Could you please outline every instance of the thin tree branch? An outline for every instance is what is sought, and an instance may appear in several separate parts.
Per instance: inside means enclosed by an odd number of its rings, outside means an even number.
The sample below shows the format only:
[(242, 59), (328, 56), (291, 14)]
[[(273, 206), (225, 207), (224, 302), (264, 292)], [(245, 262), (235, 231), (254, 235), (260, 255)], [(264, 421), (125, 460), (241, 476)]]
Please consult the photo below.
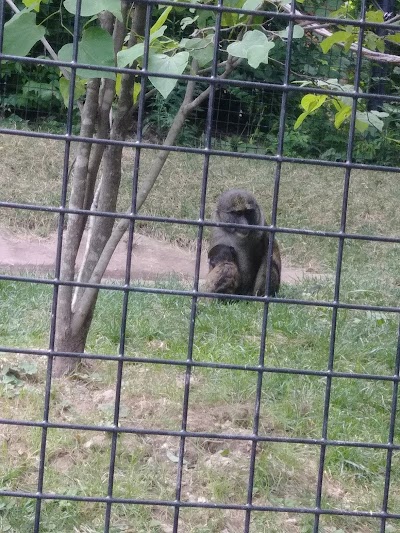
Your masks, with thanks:
[[(77, 214), (70, 214), (68, 218), (68, 223), (64, 238), (62, 254), (61, 269), (60, 276), (63, 281), (73, 281), (75, 272), (75, 266), (76, 258), (80, 243), (77, 235), (81, 234), (83, 221), (81, 216)], [(69, 205), (72, 209), (82, 209), (84, 199), (86, 184), (86, 178), (89, 161), (91, 145), (90, 143), (79, 143), (73, 176), (71, 194)], [(100, 79), (93, 79), (88, 82), (86, 99), (83, 110), (80, 134), (85, 137), (92, 137), (94, 133)], [(59, 294), (57, 312), (58, 335), (63, 336), (68, 335), (68, 330), (70, 326), (71, 316), (72, 287), (62, 285), (59, 289)], [(64, 335), (60, 330), (62, 327)]]
[[(115, 80), (107, 79), (102, 80), (99, 94), (97, 118), (97, 130), (96, 134), (97, 138), (106, 139), (110, 138), (110, 112), (115, 95)], [(94, 190), (99, 171), (100, 166), (106, 146), (103, 144), (96, 144), (92, 148), (87, 174), (86, 187), (84, 202), (84, 209), (94, 209)], [(110, 12), (105, 12), (99, 17), (103, 28), (113, 34), (114, 50), (115, 56), (122, 47), (125, 32), (124, 29), (124, 24), (115, 19)], [(95, 220), (91, 219), (86, 243), (85, 252), (78, 275), (78, 280), (83, 281), (84, 273), (88, 259), (90, 250), (90, 243), (92, 239), (92, 234)], [(76, 302), (83, 293), (82, 287), (75, 287), (72, 306), (74, 310)], [(87, 221), (87, 216), (85, 216), (79, 237), (79, 241), (82, 238), (84, 227)], [(99, 195), (100, 188), (96, 191)]]
[[(385, 63), (396, 64), (400, 64), (400, 56), (373, 51), (366, 48), (362, 46), (361, 52), (364, 57), (371, 60)], [(306, 29), (324, 37), (328, 37), (332, 36), (333, 32), (321, 27), (316, 23), (310, 23)], [(358, 51), (358, 46), (357, 42), (350, 45), (350, 50), (356, 52)], [(286, 5), (281, 6), (284, 11), (291, 13), (291, 8), (290, 4)], [(295, 11), (295, 15), (305, 16), (305, 14), (300, 11), (296, 9)], [(344, 47), (346, 43), (340, 43), (339, 41), (338, 46)]]
[[(102, 211), (115, 212), (121, 177), (122, 145), (108, 145), (105, 150), (103, 173), (106, 177), (102, 182), (98, 200), (98, 209)], [(111, 236), (115, 222), (115, 218), (107, 217), (95, 217), (91, 225), (91, 229), (87, 246), (85, 261), (82, 265), (79, 275), (81, 281), (86, 282), (93, 277), (93, 273), (97, 270), (97, 264), (103, 254), (104, 249)], [(135, 74), (123, 74), (121, 84), (121, 92), (118, 101), (118, 105), (110, 132), (110, 139), (125, 140), (130, 125), (133, 111), (132, 93), (135, 79)], [(86, 313), (79, 312), (81, 307), (87, 299), (88, 290), (78, 289), (77, 296), (74, 300), (76, 309), (73, 319), (73, 330), (77, 332), (86, 319), (87, 315), (95, 301), (98, 291), (91, 292), (92, 297), (88, 306), (85, 306)], [(128, 47), (132, 47), (137, 41), (138, 35), (143, 35), (146, 16), (146, 5), (138, 4), (133, 12), (133, 18)], [(122, 48), (123, 40), (118, 44)], [(107, 265), (104, 267), (103, 274)]]

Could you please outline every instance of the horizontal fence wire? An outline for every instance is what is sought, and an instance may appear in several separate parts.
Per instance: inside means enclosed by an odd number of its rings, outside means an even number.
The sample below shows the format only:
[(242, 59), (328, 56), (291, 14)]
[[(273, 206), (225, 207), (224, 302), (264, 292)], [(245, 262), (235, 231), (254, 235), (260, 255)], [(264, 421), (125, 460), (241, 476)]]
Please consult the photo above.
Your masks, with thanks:
[[(77, 0), (73, 31), (72, 62), (2, 54), (6, 1), (0, 0), (0, 68), (9, 63), (64, 67), (69, 71), (70, 81), (64, 133), (37, 132), (0, 125), (0, 133), (8, 137), (50, 140), (62, 143), (64, 153), (58, 204), (54, 205), (5, 200), (0, 190), (0, 208), (7, 212), (38, 212), (58, 215), (54, 267), (44, 276), (7, 267), (0, 274), (0, 283), (48, 287), (52, 290), (47, 349), (29, 345), (9, 346), (0, 336), (0, 351), (4, 356), (14, 355), (23, 360), (30, 356), (45, 363), (42, 417), (0, 416), (0, 428), (35, 428), (40, 430), (37, 458), (37, 474), (32, 491), (10, 488), (5, 481), (0, 489), (1, 500), (26, 499), (36, 504), (25, 531), (45, 532), (44, 518), (47, 502), (82, 502), (104, 504), (100, 523), (94, 531), (115, 532), (114, 521), (120, 505), (168, 509), (169, 529), (157, 529), (162, 521), (155, 512), (154, 527), (145, 531), (187, 531), (184, 512), (188, 509), (242, 512), (240, 522), (226, 527), (219, 525), (203, 531), (273, 531), (267, 521), (271, 513), (311, 517), (306, 529), (292, 529), (319, 532), (325, 531), (323, 517), (341, 517), (340, 526), (334, 531), (400, 531), (400, 515), (390, 504), (396, 460), (400, 451), (396, 416), (400, 365), (400, 327), (396, 334), (396, 351), (392, 373), (356, 370), (346, 371), (336, 369), (339, 316), (341, 312), (387, 313), (398, 322), (400, 318), (400, 306), (392, 303), (355, 303), (342, 296), (344, 252), (347, 242), (397, 245), (397, 254), (400, 236), (349, 231), (347, 221), (350, 182), (354, 170), (392, 173), (397, 177), (399, 166), (353, 162), (358, 101), (400, 102), (397, 94), (365, 93), (361, 88), (363, 61), (362, 38), (368, 30), (399, 32), (399, 25), (367, 21), (367, 4), (363, 0), (359, 20), (299, 14), (292, 0), (290, 12), (285, 12), (228, 7), (220, 0), (215, 5), (165, 1), (162, 6), (201, 10), (215, 14), (215, 43), (220, 41), (223, 14), (246, 14), (286, 22), (288, 26), (282, 83), (219, 78), (218, 73), (218, 46), (214, 47), (210, 76), (151, 72), (148, 67), (153, 12), (159, 3), (154, 0), (143, 0), (146, 19), (142, 68), (120, 68), (101, 65), (101, 71), (138, 76), (141, 89), (137, 102), (137, 126), (133, 139), (94, 138), (73, 133), (76, 69), (97, 70), (99, 66), (80, 63), (78, 57), (84, 0)], [(224, 157), (274, 163), (270, 223), (252, 228), (270, 234), (267, 261), (271, 270), (274, 238), (284, 236), (300, 236), (331, 239), (338, 243), (331, 298), (310, 299), (308, 294), (299, 297), (234, 295), (238, 302), (256, 302), (263, 308), (257, 360), (243, 363), (199, 360), (196, 349), (196, 326), (206, 312), (198, 300), (226, 300), (231, 296), (203, 291), (200, 272), (202, 253), (207, 247), (204, 231), (213, 227), (243, 229), (244, 225), (212, 221), (206, 214), (211, 158)], [(276, 154), (244, 153), (215, 149), (212, 142), (215, 90), (222, 87), (272, 89), (281, 95)], [(353, 90), (340, 91), (292, 84), (290, 79), (295, 25), (301, 22), (359, 28)], [(145, 114), (145, 89), (150, 76), (206, 84), (210, 87), (202, 148), (148, 142), (144, 134)], [(286, 156), (284, 146), (287, 124), (288, 97), (310, 94), (348, 97), (352, 102), (346, 159), (341, 161)], [(72, 143), (103, 145), (108, 149), (134, 148), (131, 172), (132, 192), (128, 211), (94, 211), (69, 205)], [(137, 206), (139, 177), (145, 151), (170, 152), (202, 156), (201, 183), (197, 218), (140, 214)], [(343, 170), (343, 181), (336, 184), (341, 190), (338, 231), (281, 226), (278, 217), (283, 166), (287, 163)], [(127, 242), (124, 275), (119, 284), (94, 275), (88, 280), (64, 279), (63, 260), (68, 220), (71, 215), (127, 222)], [(77, 352), (57, 348), (57, 317), (60, 307), (60, 291), (65, 288), (121, 294), (121, 308), (117, 318), (119, 332), (117, 354), (93, 351)], [(142, 285), (130, 274), (135, 262), (134, 240), (139, 222), (189, 226), (195, 229), (195, 263), (189, 286), (174, 288)], [(66, 433), (75, 431), (102, 432), (110, 438), (101, 453), (107, 456), (104, 494), (66, 490), (54, 492), (45, 488), (51, 430)], [(73, 361), (112, 363), (114, 367), (112, 421), (104, 424), (62, 420), (55, 398), (58, 384), (53, 375), (53, 368), (58, 356)], [(254, 376), (255, 389), (251, 409), (251, 427), (240, 431), (216, 430), (211, 425), (205, 430), (191, 430), (191, 394), (196, 385), (195, 372), (198, 368), (212, 372), (233, 371), (238, 380), (243, 375)], [(175, 438), (177, 442), (176, 474), (171, 498), (125, 497), (118, 488), (117, 464), (120, 438), (128, 436)], [(185, 356), (167, 357), (132, 355), (127, 348), (130, 305), (141, 295), (156, 297), (182, 297), (189, 305)], [(248, 443), (245, 489), (241, 501), (209, 501), (187, 494), (188, 447), (200, 439), (215, 442)], [(274, 310), (278, 307), (329, 310), (328, 356), (325, 369), (269, 364), (267, 357), (269, 337), (274, 324)], [(126, 422), (123, 415), (124, 376), (136, 364), (138, 368), (181, 369), (183, 377), (178, 429), (145, 427)], [(293, 505), (288, 496), (278, 505), (260, 503), (257, 493), (261, 475), (256, 468), (265, 443), (287, 446), (304, 445), (316, 451), (317, 463), (312, 504)], [(284, 380), (298, 376), (320, 379), (323, 384), (320, 436), (300, 436), (284, 432), (265, 431), (262, 425), (265, 393), (275, 375)], [(382, 383), (392, 387), (390, 405), (386, 406), (390, 416), (387, 439), (366, 441), (355, 434), (348, 438), (335, 438), (329, 431), (337, 412), (332, 411), (333, 389), (338, 379), (342, 383)], [(329, 451), (348, 449), (385, 452), (381, 500), (375, 509), (362, 509), (360, 505), (346, 502), (325, 505), (324, 488), (331, 478), (327, 464)], [(373, 526), (354, 526), (355, 522), (345, 522), (346, 517), (373, 520)], [(156, 373), (147, 385), (150, 396), (158, 378)], [(127, 531), (141, 531), (132, 520)], [(78, 524), (74, 531), (80, 531), (86, 524)], [(296, 468), (308, 469), (305, 463)], [(370, 423), (366, 413), (365, 424)]]

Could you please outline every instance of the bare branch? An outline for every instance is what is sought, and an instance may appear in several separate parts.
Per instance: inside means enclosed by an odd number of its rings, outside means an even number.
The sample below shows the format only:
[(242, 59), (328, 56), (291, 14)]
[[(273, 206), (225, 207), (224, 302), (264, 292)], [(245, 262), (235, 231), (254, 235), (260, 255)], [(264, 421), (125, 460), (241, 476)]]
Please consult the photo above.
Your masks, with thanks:
[[(75, 209), (83, 209), (85, 195), (87, 174), (91, 149), (91, 143), (81, 142), (78, 146), (73, 175), (71, 195), (69, 203), (70, 208)], [(82, 115), (80, 135), (84, 137), (93, 137), (95, 129), (95, 125), (97, 113), (98, 97), (100, 85), (100, 78), (88, 80), (86, 97)], [(83, 216), (76, 214), (70, 214), (68, 220), (68, 226), (66, 234), (66, 239), (68, 251), (67, 256), (63, 256), (63, 263), (75, 262), (79, 244), (76, 234), (82, 234)], [(63, 273), (63, 279), (68, 280), (73, 279), (72, 264), (67, 266)]]

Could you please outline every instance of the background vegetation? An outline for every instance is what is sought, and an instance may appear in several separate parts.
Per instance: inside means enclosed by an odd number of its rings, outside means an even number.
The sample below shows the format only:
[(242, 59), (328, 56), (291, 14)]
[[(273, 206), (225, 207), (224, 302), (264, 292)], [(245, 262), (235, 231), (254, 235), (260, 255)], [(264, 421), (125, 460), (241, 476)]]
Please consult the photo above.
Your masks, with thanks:
[[(213, 147), (230, 151), (276, 154), (281, 98), (281, 91), (231, 86), (216, 91), (213, 117), (212, 138)], [(2, 66), (0, 76), (0, 116), (4, 124), (19, 128), (27, 127), (44, 131), (62, 131), (65, 127), (66, 111), (59, 87), (59, 71), (51, 66), (8, 62)], [(299, 130), (294, 131), (293, 126), (300, 112), (301, 94), (291, 94), (287, 106), (284, 154), (292, 157), (324, 159), (335, 161), (346, 159), (348, 136), (348, 123), (337, 130), (333, 125), (334, 111), (324, 107), (316, 114), (308, 117)], [(307, 31), (304, 39), (294, 39), (292, 46), (290, 82), (336, 79), (342, 84), (353, 84), (356, 56), (335, 45), (325, 54), (320, 47), (321, 39)], [(398, 102), (385, 101), (378, 104), (379, 109), (389, 114), (382, 131), (370, 126), (365, 133), (356, 132), (355, 147), (352, 158), (357, 162), (396, 166), (400, 163), (399, 149), (395, 142), (400, 126), (400, 108)], [(183, 100), (186, 84), (183, 80), (165, 100), (157, 91), (146, 101), (144, 139), (158, 143), (162, 142)], [(245, 60), (230, 77), (235, 80), (255, 81), (282, 84), (287, 44), (278, 38), (268, 64), (261, 63), (257, 69), (252, 69)], [(361, 90), (398, 95), (400, 90), (400, 67), (392, 63), (379, 68), (379, 64), (364, 58), (362, 67)], [(63, 12), (63, 27), (60, 28), (59, 5), (43, 3), (37, 17), (37, 23), (45, 22), (49, 41), (58, 49), (71, 40), (68, 27), (72, 27), (73, 14)], [(360, 1), (343, 2), (338, 0), (320, 0), (316, 2), (301, 2), (303, 12), (323, 16), (337, 16), (340, 8), (342, 15), (356, 18), (360, 9)], [(178, 145), (203, 147), (207, 100), (198, 111), (189, 116), (178, 138)], [(172, 37), (177, 41), (190, 36), (193, 31), (193, 24), (182, 29), (182, 20), (194, 15), (189, 9), (179, 8), (172, 11), (167, 19), (173, 30)], [(201, 23), (214, 25), (213, 13), (206, 11), (199, 15), (207, 18)], [(388, 53), (397, 53), (399, 44), (390, 42), (385, 48)], [(40, 42), (32, 50), (31, 55), (46, 54)], [(285, 22), (274, 22), (273, 31), (285, 29)], [(154, 23), (162, 12), (162, 8), (153, 9), (152, 18)], [(75, 133), (79, 132), (79, 114), (75, 109)], [(200, 82), (197, 86), (198, 93), (205, 89)], [(11, 11), (6, 4), (6, 15), (11, 16)], [(22, 9), (24, 5), (20, 2), (15, 3)], [(136, 131), (133, 123), (132, 134)]]

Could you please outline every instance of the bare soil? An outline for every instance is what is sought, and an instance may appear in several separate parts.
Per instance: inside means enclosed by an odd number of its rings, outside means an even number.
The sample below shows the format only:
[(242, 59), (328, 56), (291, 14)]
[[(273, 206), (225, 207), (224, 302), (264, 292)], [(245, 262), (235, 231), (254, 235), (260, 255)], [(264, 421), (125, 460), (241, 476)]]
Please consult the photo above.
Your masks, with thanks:
[[(172, 275), (188, 280), (193, 279), (195, 267), (195, 254), (188, 250), (169, 243), (165, 241), (160, 241), (139, 233), (135, 235), (133, 250), (131, 274), (132, 279), (154, 281), (161, 278)], [(42, 238), (27, 234), (15, 234), (0, 228), (0, 271), (16, 273), (23, 271), (42, 271), (50, 273), (54, 272), (57, 242), (57, 236), (54, 234), (47, 238)], [(106, 271), (105, 277), (116, 279), (124, 279), (127, 253), (127, 239), (125, 238), (118, 245)], [(282, 270), (282, 281), (288, 283), (295, 283), (306, 277), (315, 277), (317, 272), (290, 266), (285, 266), (285, 259)], [(207, 272), (207, 257), (204, 251), (201, 259), (200, 278), (204, 279)], [(82, 259), (83, 249), (78, 253), (78, 265)]]

